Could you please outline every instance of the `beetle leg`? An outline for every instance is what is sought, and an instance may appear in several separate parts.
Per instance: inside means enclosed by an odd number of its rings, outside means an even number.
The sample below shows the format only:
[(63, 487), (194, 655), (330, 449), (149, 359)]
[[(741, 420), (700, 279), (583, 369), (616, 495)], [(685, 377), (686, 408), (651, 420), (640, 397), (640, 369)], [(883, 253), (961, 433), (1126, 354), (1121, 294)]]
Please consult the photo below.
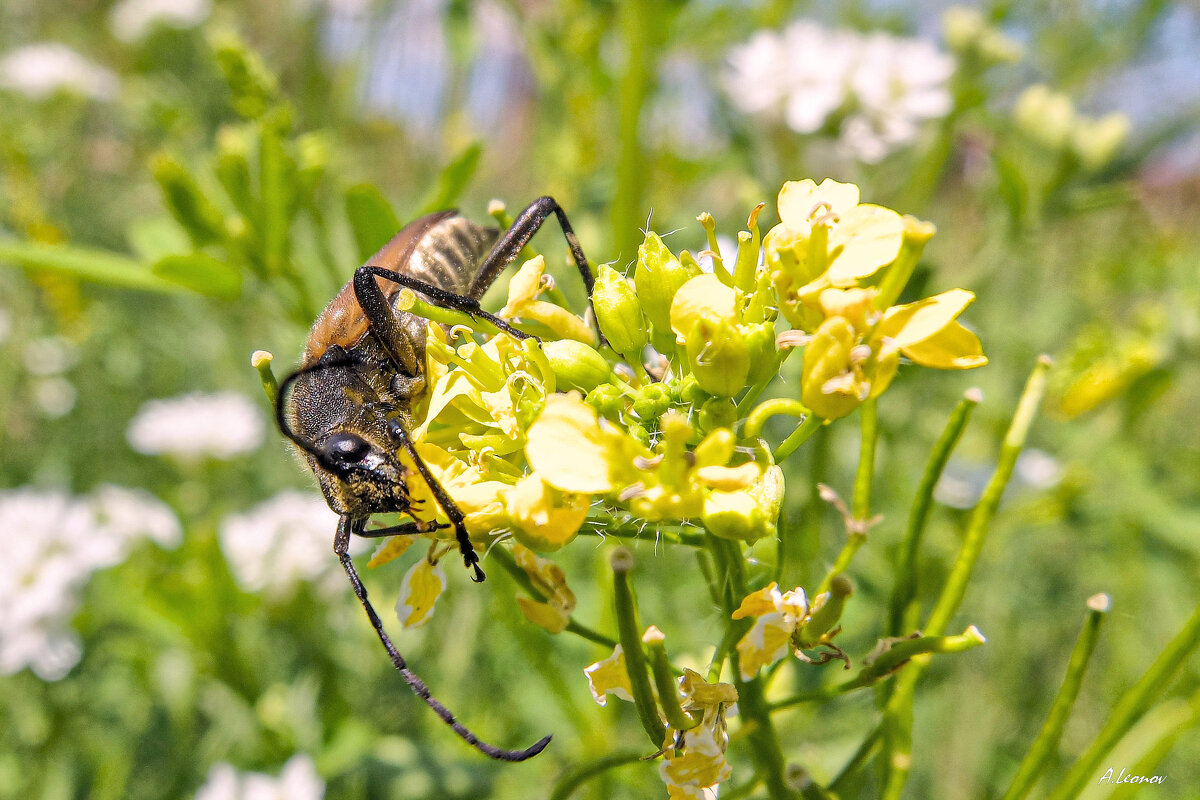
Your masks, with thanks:
[[(528, 242), (551, 215), (556, 216), (587, 291), (589, 306), (591, 306), (595, 280), (590, 267), (566, 214), (559, 204), (552, 197), (544, 196), (535, 200), (521, 212), (481, 264), (467, 292), (467, 296), (479, 300), (496, 280), (506, 266), (515, 260)], [(597, 323), (600, 344), (608, 344)]]
[(387, 634), (379, 617), (368, 598), (367, 592), (348, 553), (349, 538), (351, 534), (362, 535), (365, 520), (355, 520), (349, 515), (342, 515), (339, 520), (334, 545), (334, 551), (348, 576), (356, 594), (379, 638), (387, 651), (394, 666), (417, 696), (424, 702), (466, 742), (493, 759), (513, 762), (525, 760), (541, 752), (550, 741), (550, 736), (545, 737), (525, 750), (504, 750), (482, 741), (471, 731), (459, 722), (450, 711), (435, 698), (421, 679), (409, 669), (405, 660)]
[(464, 521), (464, 515), (430, 470), (418, 453), (415, 446), (403, 424), (397, 417), (389, 420), (389, 431), (409, 455), (423, 478), (429, 487), (435, 499), (445, 512), (455, 530), (456, 539), (466, 567), (473, 570), (472, 579), (477, 583), (485, 580), (485, 575), (479, 564), (480, 560), (469, 538)]
[[(535, 338), (515, 328), (505, 320), (482, 309), (477, 299), (447, 291), (399, 272), (372, 265), (364, 265), (356, 271), (354, 281), (356, 294), (373, 330), (383, 339), (393, 337), (403, 339), (403, 343), (398, 350), (406, 346), (411, 347), (409, 340), (400, 328), (398, 319), (373, 277), (381, 277), (429, 297), (436, 305), (461, 311), (475, 318), (482, 318), (509, 335), (520, 339)], [(364, 296), (368, 297), (371, 308), (363, 300)], [(402, 354), (398, 354), (397, 361), (402, 364)]]
[(356, 536), (364, 538), (380, 538), (401, 535), (420, 535), (451, 526), (444, 523), (411, 521), (397, 525), (381, 528), (352, 531)]

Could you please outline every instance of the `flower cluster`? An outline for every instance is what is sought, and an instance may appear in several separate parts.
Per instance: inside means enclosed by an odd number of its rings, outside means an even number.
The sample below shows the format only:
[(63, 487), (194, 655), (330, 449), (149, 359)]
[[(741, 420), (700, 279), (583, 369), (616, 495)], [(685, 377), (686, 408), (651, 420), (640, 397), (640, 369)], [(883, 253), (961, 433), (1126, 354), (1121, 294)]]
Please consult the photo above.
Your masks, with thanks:
[(266, 428), (260, 408), (248, 398), (235, 392), (221, 392), (212, 394), (195, 393), (173, 398), (149, 400), (141, 407), (129, 424), (126, 436), (132, 448), (142, 454), (171, 456), (184, 461), (194, 461), (206, 458), (227, 459), (253, 451), (263, 443)]
[(163, 547), (175, 547), (183, 534), (175, 515), (165, 505), (143, 491), (103, 485), (86, 496), (75, 496), (65, 491), (24, 488), (0, 492), (0, 534), (4, 539), (6, 555), (0, 568), (0, 674), (12, 674), (28, 666), (43, 680), (61, 680), (78, 661), (82, 648), (70, 624), (79, 607), (83, 589), (92, 573), (121, 563), (133, 546), (144, 537)]
[(795, 133), (812, 134), (828, 129), (836, 132), (839, 148), (850, 157), (870, 164), (915, 141), (923, 122), (944, 117), (952, 108), (952, 97), (947, 84), (955, 68), (954, 59), (926, 40), (902, 38), (879, 32), (863, 34), (847, 30), (830, 30), (812, 21), (798, 20), (779, 32), (763, 30), (729, 52), (724, 84), (732, 103), (742, 112), (780, 119)]
[(286, 762), (277, 778), (267, 774), (252, 772), (240, 772), (228, 763), (220, 763), (210, 769), (205, 783), (195, 795), (195, 800), (321, 800), (325, 794), (325, 784), (318, 774), (312, 759), (306, 755), (296, 755)]

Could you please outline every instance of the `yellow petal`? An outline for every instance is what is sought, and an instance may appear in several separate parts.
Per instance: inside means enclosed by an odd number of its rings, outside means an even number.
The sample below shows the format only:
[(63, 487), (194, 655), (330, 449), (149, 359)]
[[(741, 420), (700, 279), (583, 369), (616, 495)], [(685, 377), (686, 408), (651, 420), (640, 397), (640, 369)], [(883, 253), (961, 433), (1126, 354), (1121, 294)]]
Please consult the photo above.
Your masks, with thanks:
[(521, 306), (517, 315), (524, 319), (535, 321), (544, 325), (562, 339), (569, 339), (592, 345), (596, 344), (596, 337), (592, 330), (584, 320), (566, 309), (556, 304), (536, 299)]
[(408, 535), (402, 535), (389, 538), (375, 552), (367, 564), (368, 568), (376, 568), (397, 558), (405, 552), (417, 540), (418, 536)]
[(411, 567), (403, 579), (400, 590), (400, 597), (396, 606), (396, 612), (404, 627), (416, 627), (428, 621), (433, 611), (434, 605), (446, 585), (444, 570), (440, 562), (432, 565), (427, 558), (422, 558)]
[(513, 554), (515, 562), (531, 579), (535, 586), (548, 596), (553, 598), (569, 612), (575, 610), (575, 594), (568, 587), (563, 569), (553, 561), (538, 556), (534, 551), (518, 542), (513, 546)]
[(777, 611), (777, 607), (781, 596), (776, 582), (772, 582), (764, 588), (752, 593), (744, 598), (739, 607), (731, 616), (733, 620), (749, 617), (756, 617)]
[(499, 315), (503, 317), (510, 318), (520, 314), (520, 308), (525, 304), (536, 299), (541, 290), (541, 280), (545, 267), (544, 258), (540, 255), (525, 262), (518, 271), (510, 280), (508, 288), (508, 298), (506, 306), (501, 311)]
[(588, 678), (590, 690), (596, 702), (605, 707), (609, 693), (621, 699), (632, 702), (632, 689), (629, 679), (622, 647), (619, 643), (610, 657), (586, 667), (584, 671)]
[(973, 293), (960, 289), (953, 289), (935, 296), (911, 303), (888, 308), (877, 328), (876, 337), (890, 337), (895, 347), (903, 349), (919, 343), (936, 334), (950, 324), (975, 298)]
[(554, 634), (561, 633), (569, 623), (569, 615), (561, 608), (549, 603), (536, 601), (527, 597), (517, 597), (517, 603), (522, 613), (528, 621)]
[(610, 437), (602, 430), (595, 412), (574, 395), (552, 395), (546, 398), (545, 409), (527, 433), (526, 456), (533, 469), (556, 488), (568, 492), (591, 494), (610, 492), (613, 488), (610, 472), (610, 461), (613, 455)]
[(754, 625), (737, 644), (740, 673), (744, 680), (751, 680), (763, 666), (767, 666), (786, 656), (790, 648), (790, 638), (795, 628), (786, 615), (776, 612), (757, 617)]
[(823, 204), (831, 211), (842, 214), (857, 206), (860, 198), (859, 188), (854, 184), (838, 182), (827, 178), (819, 186), (810, 179), (786, 182), (780, 190), (777, 201), (780, 218), (784, 225), (793, 230), (805, 230), (817, 205)]
[(736, 467), (712, 466), (702, 467), (696, 470), (696, 476), (700, 483), (706, 486), (720, 491), (729, 492), (745, 488), (750, 486), (761, 477), (763, 471), (759, 465), (753, 462), (749, 462)]
[(830, 232), (828, 247), (833, 260), (826, 274), (832, 284), (839, 287), (853, 287), (858, 280), (870, 276), (896, 258), (903, 242), (904, 228), (901, 216), (893, 210), (868, 204), (858, 206), (843, 213)]
[(914, 362), (923, 366), (941, 369), (969, 369), (985, 365), (989, 359), (983, 353), (981, 343), (977, 335), (954, 320), (935, 335), (920, 342), (902, 347), (901, 352)]
[(670, 308), (670, 322), (678, 343), (682, 344), (686, 343), (688, 335), (699, 319), (705, 319), (716, 325), (723, 321), (734, 322), (735, 296), (733, 289), (724, 285), (714, 274), (704, 274), (692, 278), (685, 283), (675, 295)]

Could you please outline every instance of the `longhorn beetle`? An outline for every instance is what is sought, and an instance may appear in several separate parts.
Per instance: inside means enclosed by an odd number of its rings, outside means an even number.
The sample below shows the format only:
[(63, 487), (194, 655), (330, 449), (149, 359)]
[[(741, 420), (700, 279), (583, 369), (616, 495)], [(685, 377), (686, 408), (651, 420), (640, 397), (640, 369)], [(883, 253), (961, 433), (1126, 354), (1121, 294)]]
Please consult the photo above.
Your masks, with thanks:
[(316, 477), (330, 507), (340, 515), (333, 548), (391, 661), (415, 693), (467, 742), (491, 758), (519, 762), (540, 753), (551, 740), (549, 735), (524, 750), (505, 750), (483, 742), (453, 716), (410, 669), (384, 629), (348, 553), (349, 536), (376, 537), (427, 532), (440, 526), (417, 521), (380, 529), (365, 529), (372, 514), (409, 511), (413, 505), (405, 481), (409, 471), (398, 458), (400, 450), (407, 454), (450, 521), (464, 562), (477, 583), (486, 578), (463, 522), (462, 513), (419, 456), (410, 435), (412, 408), (426, 391), (425, 368), (426, 319), (394, 308), (403, 288), (410, 289), (433, 303), (460, 310), (520, 339), (530, 336), (480, 308), (479, 300), (551, 214), (556, 216), (590, 297), (595, 283), (585, 256), (562, 208), (551, 197), (541, 197), (528, 206), (505, 232), (475, 224), (452, 210), (427, 215), (408, 224), (365, 263), (316, 319), (307, 340), (300, 369), (280, 383), (275, 410), (280, 431), (297, 446)]

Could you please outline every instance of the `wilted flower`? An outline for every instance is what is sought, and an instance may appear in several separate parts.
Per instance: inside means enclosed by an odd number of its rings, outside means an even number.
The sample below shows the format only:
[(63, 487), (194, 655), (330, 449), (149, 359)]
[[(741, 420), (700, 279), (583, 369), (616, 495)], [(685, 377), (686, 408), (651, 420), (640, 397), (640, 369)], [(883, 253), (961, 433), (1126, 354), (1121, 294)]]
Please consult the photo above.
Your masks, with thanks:
[(0, 674), (11, 674), (28, 666), (44, 680), (61, 680), (78, 660), (82, 649), (70, 624), (79, 607), (81, 592), (93, 572), (119, 564), (140, 538), (149, 538), (160, 546), (175, 547), (182, 536), (178, 521), (167, 507), (144, 491), (103, 485), (87, 496), (74, 496), (65, 491), (24, 488), (0, 492), (0, 535), (4, 540), (6, 555), (0, 568)]
[(143, 404), (126, 429), (127, 439), (134, 450), (147, 455), (169, 455), (185, 460), (198, 460), (206, 457), (229, 459), (255, 450), (261, 445), (265, 434), (265, 426), (259, 406), (243, 395), (233, 392), (221, 392), (213, 394), (196, 393), (168, 399), (151, 400)]
[(280, 493), (245, 512), (225, 517), (219, 528), (220, 546), (233, 575), (241, 587), (248, 592), (261, 592), (273, 600), (285, 599), (302, 582), (314, 582), (327, 591), (340, 586), (339, 567), (330, 552), (338, 518), (321, 496), (310, 492), (290, 490)]
[(240, 772), (228, 763), (220, 763), (210, 769), (205, 783), (195, 795), (195, 800), (321, 800), (325, 793), (325, 783), (317, 773), (311, 756), (302, 754), (294, 756), (286, 762), (277, 778), (263, 773)]
[(797, 20), (780, 32), (759, 31), (745, 44), (731, 49), (723, 82), (733, 104), (743, 112), (780, 119), (796, 133), (812, 134), (830, 126), (838, 131), (838, 147), (851, 157), (871, 164), (915, 140), (924, 121), (943, 117), (951, 110), (952, 98), (947, 85), (956, 63), (926, 40), (902, 38), (879, 32), (866, 35), (846, 30), (829, 30), (810, 20)]
[(209, 17), (211, 9), (211, 0), (122, 0), (110, 10), (109, 25), (114, 37), (126, 42), (132, 42), (142, 39), (157, 26), (182, 29), (197, 26)]
[(115, 73), (89, 60), (68, 46), (58, 43), (39, 43), (21, 47), (0, 58), (0, 88), (7, 88), (37, 99), (49, 97), (60, 91), (73, 93), (101, 101), (113, 100), (117, 95), (120, 87), (119, 79)]

